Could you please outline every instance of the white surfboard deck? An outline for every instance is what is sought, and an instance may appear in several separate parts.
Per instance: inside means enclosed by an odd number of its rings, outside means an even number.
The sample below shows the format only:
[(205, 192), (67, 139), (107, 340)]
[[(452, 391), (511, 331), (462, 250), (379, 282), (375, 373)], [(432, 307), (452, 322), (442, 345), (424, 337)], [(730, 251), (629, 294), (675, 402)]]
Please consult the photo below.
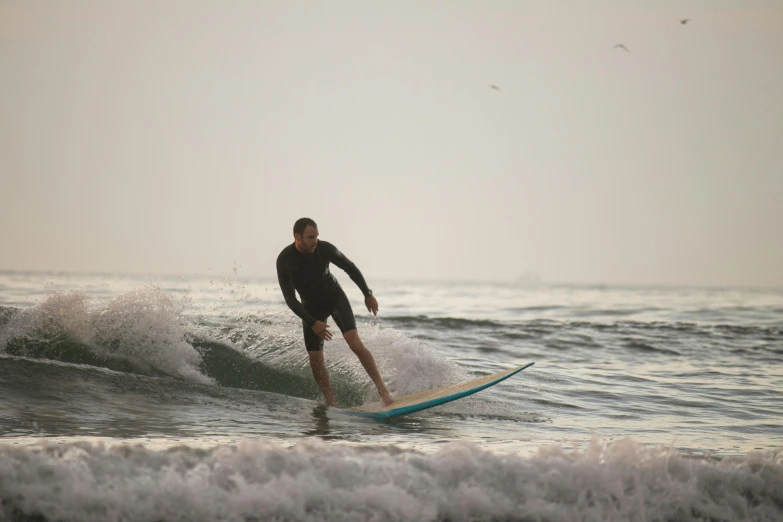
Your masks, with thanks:
[(439, 388), (411, 394), (396, 398), (393, 403), (386, 407), (380, 402), (368, 403), (345, 411), (349, 414), (380, 419), (389, 418), (412, 413), (447, 403), (471, 395), (498, 383), (533, 365), (534, 361), (523, 366), (513, 368), (464, 382)]

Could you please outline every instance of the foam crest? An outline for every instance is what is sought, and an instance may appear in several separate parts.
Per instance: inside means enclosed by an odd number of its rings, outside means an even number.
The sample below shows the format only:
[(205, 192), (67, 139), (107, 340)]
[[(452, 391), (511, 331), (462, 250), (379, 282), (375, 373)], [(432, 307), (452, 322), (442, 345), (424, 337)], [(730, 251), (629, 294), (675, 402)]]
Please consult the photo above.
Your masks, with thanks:
[(47, 296), (33, 308), (21, 310), (12, 316), (0, 332), (0, 349), (4, 350), (10, 340), (17, 338), (25, 338), (39, 340), (46, 340), (67, 337), (83, 341), (88, 339), (91, 335), (90, 314), (88, 308), (88, 298), (83, 292), (57, 292)]
[(181, 324), (183, 303), (176, 301), (157, 287), (147, 287), (124, 294), (108, 302), (91, 307), (87, 296), (80, 292), (60, 292), (48, 295), (33, 308), (22, 310), (11, 317), (9, 321), (0, 331), (0, 349), (6, 352), (9, 342), (17, 340), (43, 342), (50, 345), (62, 340), (78, 341), (97, 354), (133, 361), (141, 366), (150, 367), (170, 375), (206, 384), (212, 383), (211, 379), (198, 371), (202, 356), (184, 339), (184, 331)]
[(183, 303), (172, 299), (170, 295), (155, 286), (129, 292), (108, 302), (105, 306), (97, 310), (93, 316), (94, 340), (101, 349), (112, 354), (141, 360), (168, 374), (203, 383), (209, 384), (213, 381), (198, 371), (202, 356), (184, 339), (184, 330), (181, 324), (182, 319)]
[(362, 327), (362, 337), (366, 346), (371, 350), (388, 385), (394, 394), (400, 396), (427, 390), (461, 381), (459, 372), (455, 364), (438, 353), (424, 342), (408, 337), (404, 333), (394, 329), (381, 327), (379, 323)]
[(383, 521), (422, 520), (778, 520), (783, 514), (783, 453), (757, 454), (718, 461), (682, 457), (672, 450), (646, 447), (628, 440), (610, 446), (595, 442), (584, 452), (566, 452), (558, 447), (545, 448), (533, 457), (497, 455), (466, 442), (451, 443), (432, 455), (391, 448), (367, 448), (332, 445), (313, 439), (291, 448), (256, 440), (206, 450), (181, 447), (156, 452), (139, 445), (107, 447), (82, 443), (36, 449), (0, 444), (0, 519), (109, 521), (114, 520), (177, 520), (204, 521), (239, 520), (322, 521), (368, 520)]

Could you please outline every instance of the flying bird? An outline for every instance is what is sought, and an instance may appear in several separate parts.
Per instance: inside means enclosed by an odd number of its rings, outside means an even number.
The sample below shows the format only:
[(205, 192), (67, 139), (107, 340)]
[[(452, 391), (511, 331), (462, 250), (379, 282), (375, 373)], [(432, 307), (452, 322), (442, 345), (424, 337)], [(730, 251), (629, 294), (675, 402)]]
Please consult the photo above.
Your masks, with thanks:
[(500, 91), (500, 88), (496, 85), (492, 84), (494, 85), (490, 85), (490, 89), (491, 88), (495, 90)]
[(617, 44), (612, 48), (618, 49), (622, 49), (629, 53), (630, 53), (630, 50), (623, 44)]
[(681, 19), (680, 22), (682, 25), (686, 25), (687, 23), (691, 21), (691, 19), (687, 18), (683, 19)]

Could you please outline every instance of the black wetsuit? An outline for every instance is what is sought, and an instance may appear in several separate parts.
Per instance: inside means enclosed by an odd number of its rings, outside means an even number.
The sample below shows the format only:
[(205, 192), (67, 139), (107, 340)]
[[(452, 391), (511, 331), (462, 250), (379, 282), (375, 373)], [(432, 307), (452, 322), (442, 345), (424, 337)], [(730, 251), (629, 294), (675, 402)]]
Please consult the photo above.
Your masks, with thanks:
[[(293, 312), (302, 319), (306, 348), (309, 352), (323, 349), (323, 340), (314, 333), (311, 326), (317, 321), (326, 321), (329, 316), (333, 317), (340, 330), (344, 333), (356, 328), (355, 319), (347, 297), (338, 282), (330, 272), (329, 265), (332, 263), (344, 270), (357, 285), (365, 296), (372, 294), (358, 268), (333, 245), (325, 241), (318, 241), (314, 253), (306, 254), (299, 252), (293, 243), (285, 248), (278, 257), (276, 263), (279, 284), (286, 302)], [(296, 299), (295, 291), (299, 293), (302, 303)]]

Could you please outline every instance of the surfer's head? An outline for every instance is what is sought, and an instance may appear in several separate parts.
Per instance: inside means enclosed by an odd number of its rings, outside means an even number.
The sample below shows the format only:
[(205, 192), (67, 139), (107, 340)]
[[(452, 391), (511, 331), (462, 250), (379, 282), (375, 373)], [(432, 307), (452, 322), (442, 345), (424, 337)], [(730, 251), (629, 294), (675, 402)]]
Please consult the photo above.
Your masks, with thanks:
[(295, 241), (295, 246), (297, 250), (303, 253), (313, 253), (317, 245), (319, 232), (318, 231), (317, 225), (314, 220), (305, 217), (297, 220), (294, 225), (293, 229)]

